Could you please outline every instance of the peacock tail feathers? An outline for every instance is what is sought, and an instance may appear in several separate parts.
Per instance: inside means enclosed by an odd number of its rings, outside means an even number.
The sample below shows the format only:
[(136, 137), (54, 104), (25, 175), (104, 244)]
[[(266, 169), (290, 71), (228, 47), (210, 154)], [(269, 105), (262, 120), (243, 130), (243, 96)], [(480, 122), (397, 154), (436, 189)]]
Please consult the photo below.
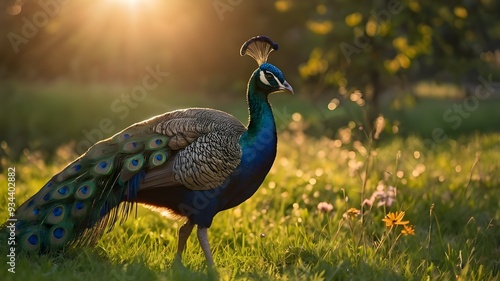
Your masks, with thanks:
[(80, 245), (85, 245), (94, 243), (106, 229), (110, 229), (117, 221), (123, 221), (132, 211), (140, 181), (145, 177), (145, 170), (160, 166), (166, 162), (169, 156), (169, 151), (165, 149), (168, 142), (168, 137), (150, 133), (133, 130), (126, 130), (107, 140), (97, 143), (79, 158), (70, 164), (45, 184), (41, 190), (19, 208), (16, 212), (18, 234), (23, 248), (34, 251), (38, 250), (43, 252), (49, 249), (57, 249), (75, 244)]

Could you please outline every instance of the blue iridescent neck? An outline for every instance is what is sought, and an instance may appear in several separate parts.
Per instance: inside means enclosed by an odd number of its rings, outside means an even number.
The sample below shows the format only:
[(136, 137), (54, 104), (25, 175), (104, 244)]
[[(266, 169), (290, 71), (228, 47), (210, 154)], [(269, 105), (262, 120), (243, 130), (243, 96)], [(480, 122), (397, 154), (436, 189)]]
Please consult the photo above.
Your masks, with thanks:
[(276, 134), (276, 128), (271, 106), (268, 100), (269, 93), (267, 93), (257, 87), (256, 79), (258, 79), (258, 71), (256, 70), (253, 74), (248, 84), (247, 95), (247, 100), (249, 111), (249, 120), (248, 129), (242, 137), (245, 141), (250, 141), (263, 134), (275, 136)]

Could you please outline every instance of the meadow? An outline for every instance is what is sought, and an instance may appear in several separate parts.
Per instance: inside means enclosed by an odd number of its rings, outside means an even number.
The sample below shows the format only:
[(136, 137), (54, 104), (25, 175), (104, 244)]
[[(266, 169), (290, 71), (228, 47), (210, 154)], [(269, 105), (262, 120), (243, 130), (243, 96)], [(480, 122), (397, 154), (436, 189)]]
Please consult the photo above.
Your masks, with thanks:
[[(252, 198), (235, 208), (218, 214), (209, 230), (209, 238), (218, 272), (208, 270), (195, 235), (191, 235), (183, 260), (184, 266), (173, 263), (177, 240), (177, 232), (182, 222), (165, 219), (158, 214), (139, 206), (137, 217), (132, 217), (103, 236), (96, 246), (62, 254), (45, 255), (40, 257), (17, 255), (15, 274), (8, 272), (6, 243), (2, 235), (0, 263), (0, 280), (204, 280), (208, 278), (227, 280), (500, 280), (500, 205), (500, 173), (500, 133), (471, 133), (430, 144), (424, 136), (394, 134), (394, 126), (387, 121), (374, 132), (366, 132), (353, 122), (330, 136), (308, 135), (317, 114), (313, 106), (302, 112), (308, 105), (292, 101), (285, 109), (281, 96), (275, 103), (275, 113), (289, 116), (277, 120), (280, 129), (278, 153), (274, 166), (262, 186)], [(1, 147), (4, 154), (1, 159), (4, 171), (1, 175), (0, 221), (6, 220), (8, 199), (6, 195), (7, 167), (16, 167), (16, 204), (20, 204), (33, 194), (51, 177), (77, 156), (77, 142), (56, 146), (49, 162), (46, 151), (24, 149), (17, 159), (13, 158), (15, 143), (3, 141)], [(63, 137), (65, 132), (81, 137), (81, 127), (69, 126), (67, 131), (63, 128), (46, 130), (38, 135)], [(32, 119), (52, 109), (65, 113), (63, 108), (48, 102), (33, 108)], [(108, 113), (109, 101), (101, 103), (101, 114), (94, 113), (85, 122), (95, 124)], [(152, 93), (147, 105), (160, 112), (172, 109), (155, 102), (158, 98)], [(133, 111), (127, 118), (113, 117), (116, 125), (137, 117)], [(244, 108), (244, 104), (223, 103), (218, 108)], [(71, 115), (68, 110), (68, 118), (83, 118), (81, 114)], [(370, 136), (377, 132), (381, 134), (380, 140)], [(38, 138), (39, 142), (34, 144), (43, 147), (44, 139)], [(93, 96), (86, 96), (86, 102), (92, 103)], [(197, 100), (201, 104), (211, 103), (204, 100)], [(75, 107), (80, 114), (84, 107)], [(67, 104), (64, 99), (59, 101), (61, 105)], [(245, 116), (244, 110), (236, 115)]]

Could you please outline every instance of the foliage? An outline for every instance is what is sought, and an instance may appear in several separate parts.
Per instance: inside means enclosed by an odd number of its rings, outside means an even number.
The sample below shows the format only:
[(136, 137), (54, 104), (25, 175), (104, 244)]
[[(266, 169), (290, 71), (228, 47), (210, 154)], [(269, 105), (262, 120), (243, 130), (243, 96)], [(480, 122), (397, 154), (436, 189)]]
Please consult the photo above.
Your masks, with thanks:
[[(218, 274), (207, 271), (203, 254), (199, 249), (195, 235), (190, 238), (184, 260), (186, 268), (173, 264), (179, 222), (172, 222), (140, 206), (137, 219), (130, 219), (104, 236), (95, 249), (88, 248), (76, 253), (37, 257), (17, 256), (15, 274), (8, 273), (5, 254), (0, 257), (0, 275), (2, 280), (79, 280), (83, 279), (104, 280), (116, 279), (189, 280), (218, 276), (221, 280), (285, 279), (306, 280), (493, 280), (499, 277), (500, 268), (496, 257), (500, 248), (498, 229), (500, 214), (498, 209), (500, 177), (497, 173), (499, 156), (499, 134), (469, 136), (439, 144), (432, 150), (426, 149), (422, 138), (394, 139), (382, 145), (376, 143), (324, 138), (315, 139), (303, 134), (303, 120), (296, 117), (290, 125), (291, 131), (281, 134), (276, 162), (263, 185), (251, 199), (236, 208), (223, 212), (216, 217), (209, 232)], [(46, 165), (38, 153), (28, 153), (19, 163), (5, 163), (16, 168), (16, 201), (19, 205), (32, 194), (55, 172), (76, 156), (70, 146), (59, 148), (54, 165)], [(402, 226), (386, 226), (382, 219), (391, 212), (404, 212), (401, 223), (410, 220), (416, 235), (401, 235)], [(6, 196), (0, 198), (1, 221), (6, 218)], [(5, 246), (2, 238), (2, 253)]]
[(459, 85), (474, 82), (479, 75), (486, 75), (493, 72), (498, 76), (498, 63), (493, 58), (498, 51), (497, 47), (500, 40), (500, 31), (495, 23), (500, 6), (495, 1), (456, 1), (452, 2), (438, 1), (386, 0), (362, 2), (358, 1), (303, 1), (281, 0), (289, 5), (282, 11), (293, 15), (299, 11), (307, 11), (308, 20), (306, 24), (314, 43), (308, 61), (299, 67), (301, 76), (323, 88), (330, 86), (342, 93), (349, 93), (355, 89), (361, 90), (368, 99), (378, 101), (378, 96), (387, 90), (395, 87), (404, 89), (410, 84), (422, 80), (450, 81)]
[[(237, 51), (243, 41), (258, 34), (268, 35), (285, 47), (271, 60), (287, 73), (289, 81), (299, 81), (315, 85), (314, 93), (331, 88), (349, 92), (360, 89), (369, 98), (385, 89), (418, 81), (439, 79), (460, 84), (475, 80), (479, 74), (498, 73), (498, 49), (500, 34), (497, 16), (500, 6), (496, 1), (429, 1), (401, 0), (353, 1), (318, 1), (281, 0), (260, 2), (246, 1), (210, 1), (199, 3), (175, 0), (166, 2), (150, 0), (131, 8), (119, 0), (93, 1), (76, 0), (72, 1), (9, 1), (2, 5), (6, 7), (0, 34), (4, 39), (0, 44), (0, 64), (2, 77), (21, 79), (28, 81), (65, 79), (82, 82), (109, 81), (132, 83), (141, 80), (145, 66), (160, 65), (175, 75), (174, 83), (187, 89), (203, 90), (209, 88), (228, 94), (230, 89), (244, 86), (245, 79), (241, 80), (250, 68), (243, 67)], [(10, 4), (19, 7), (19, 14), (9, 12)]]

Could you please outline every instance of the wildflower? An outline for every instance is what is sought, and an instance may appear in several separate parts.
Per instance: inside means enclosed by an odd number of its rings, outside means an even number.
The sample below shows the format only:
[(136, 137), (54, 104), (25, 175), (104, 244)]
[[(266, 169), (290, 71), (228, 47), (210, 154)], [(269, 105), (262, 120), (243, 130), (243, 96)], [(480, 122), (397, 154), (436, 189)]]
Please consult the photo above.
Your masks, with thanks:
[(401, 233), (406, 236), (409, 235), (415, 235), (415, 227), (412, 225), (404, 225), (404, 229), (401, 230)]
[(330, 204), (326, 202), (320, 202), (319, 204), (318, 202), (317, 208), (320, 212), (324, 212), (325, 213), (329, 212), (333, 210), (333, 205)]
[(360, 215), (360, 210), (359, 210), (355, 208), (350, 208), (343, 214), (343, 218), (348, 219), (346, 218), (353, 219)]
[(397, 187), (389, 186), (388, 187), (386, 193), (386, 198), (383, 198), (386, 200), (384, 200), (378, 204), (379, 208), (381, 206), (385, 203), (385, 204), (387, 207), (391, 207), (395, 200), (397, 191), (396, 188)]
[(403, 218), (405, 214), (404, 210), (400, 212), (396, 212), (396, 213), (391, 212), (386, 215), (382, 220), (382, 221), (386, 223), (386, 227), (391, 227), (397, 225), (405, 225), (409, 223), (409, 221), (402, 221)]
[(374, 205), (376, 201), (378, 201), (377, 206), (378, 207), (384, 206), (384, 204), (387, 208), (392, 206), (396, 199), (396, 195), (397, 191), (396, 187), (390, 186), (386, 187), (383, 183), (379, 183), (376, 189), (378, 189), (371, 195), (370, 199), (364, 199), (363, 204), (370, 206), (370, 207)]

